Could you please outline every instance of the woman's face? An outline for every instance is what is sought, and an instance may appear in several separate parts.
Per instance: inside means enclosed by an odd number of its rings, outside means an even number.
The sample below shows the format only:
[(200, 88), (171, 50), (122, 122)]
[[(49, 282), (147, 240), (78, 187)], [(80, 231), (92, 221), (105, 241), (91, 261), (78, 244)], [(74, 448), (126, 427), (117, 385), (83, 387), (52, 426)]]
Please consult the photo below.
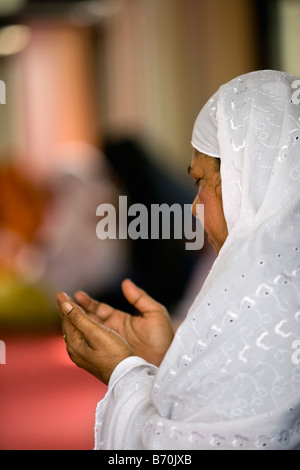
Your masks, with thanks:
[(212, 245), (218, 254), (227, 237), (228, 233), (226, 221), (224, 216), (222, 198), (220, 169), (215, 159), (199, 152), (194, 148), (191, 163), (188, 170), (198, 188), (198, 192), (192, 206), (193, 215), (197, 218), (196, 209), (196, 204), (204, 204), (204, 221), (200, 221), (204, 224), (204, 229), (208, 235), (208, 240)]

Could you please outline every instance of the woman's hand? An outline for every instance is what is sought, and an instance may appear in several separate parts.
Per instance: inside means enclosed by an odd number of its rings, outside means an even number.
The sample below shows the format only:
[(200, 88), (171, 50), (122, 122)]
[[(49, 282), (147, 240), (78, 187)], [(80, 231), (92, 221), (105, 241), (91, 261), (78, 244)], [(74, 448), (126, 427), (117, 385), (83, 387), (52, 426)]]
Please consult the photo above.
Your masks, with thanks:
[(98, 302), (92, 299), (86, 294), (80, 291), (75, 294), (75, 298), (79, 304), (91, 318), (112, 330), (122, 337), (131, 347), (134, 355), (138, 356), (155, 365), (159, 366), (174, 337), (174, 333), (171, 324), (168, 313), (164, 307), (153, 299), (144, 291), (128, 279), (122, 282), (123, 293), (128, 301), (140, 312), (136, 315), (131, 315), (116, 309), (106, 304)]
[(62, 327), (67, 347), (68, 354), (75, 364), (86, 370), (107, 385), (111, 375), (116, 366), (123, 360), (133, 355), (132, 349), (127, 342), (116, 333), (107, 327), (96, 322), (85, 313), (70, 297), (63, 293), (58, 293), (57, 298), (58, 306), (62, 321)]

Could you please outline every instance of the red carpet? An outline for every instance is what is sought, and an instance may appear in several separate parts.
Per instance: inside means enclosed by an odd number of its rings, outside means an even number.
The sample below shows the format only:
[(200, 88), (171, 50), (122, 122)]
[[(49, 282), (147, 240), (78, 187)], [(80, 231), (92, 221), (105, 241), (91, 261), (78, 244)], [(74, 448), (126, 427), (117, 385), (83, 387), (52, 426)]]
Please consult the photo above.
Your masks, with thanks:
[(0, 365), (0, 449), (13, 450), (33, 450), (92, 449), (94, 444), (93, 432), (96, 403), (105, 395), (106, 387), (96, 379), (74, 365), (70, 360), (66, 352), (64, 343), (61, 336), (37, 336), (35, 337), (0, 337), (6, 343), (6, 364)]

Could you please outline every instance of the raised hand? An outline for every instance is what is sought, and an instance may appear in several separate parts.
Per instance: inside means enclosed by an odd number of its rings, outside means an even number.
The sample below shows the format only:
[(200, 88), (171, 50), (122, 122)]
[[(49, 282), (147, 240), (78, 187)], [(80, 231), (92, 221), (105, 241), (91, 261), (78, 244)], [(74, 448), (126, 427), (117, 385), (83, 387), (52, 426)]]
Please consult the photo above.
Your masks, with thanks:
[(153, 299), (143, 290), (127, 279), (123, 281), (122, 286), (123, 293), (126, 298), (138, 311), (138, 315), (131, 315), (116, 309), (108, 305), (92, 299), (86, 293), (79, 291), (74, 295), (78, 303), (91, 318), (119, 334), (130, 346), (134, 354), (145, 359), (146, 361), (159, 366), (174, 337), (174, 333), (171, 324), (168, 313), (164, 307)]
[(93, 375), (107, 385), (111, 375), (116, 366), (122, 361), (134, 354), (129, 344), (116, 333), (107, 327), (96, 322), (85, 313), (70, 297), (63, 293), (57, 293), (57, 301), (62, 321), (62, 329), (63, 331), (68, 353), (73, 362)]

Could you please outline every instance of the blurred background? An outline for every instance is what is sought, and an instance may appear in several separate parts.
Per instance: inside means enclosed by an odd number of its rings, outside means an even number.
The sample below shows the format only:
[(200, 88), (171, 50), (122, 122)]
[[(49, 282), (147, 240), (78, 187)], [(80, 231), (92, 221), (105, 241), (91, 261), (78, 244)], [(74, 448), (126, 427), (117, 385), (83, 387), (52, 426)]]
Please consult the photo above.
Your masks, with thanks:
[(214, 254), (207, 244), (199, 252), (185, 251), (184, 240), (99, 240), (96, 236), (96, 207), (103, 203), (112, 203), (117, 209), (119, 195), (128, 195), (128, 205), (137, 202), (149, 207), (151, 203), (191, 204), (196, 192), (187, 173), (191, 152), (190, 140), (194, 121), (200, 109), (221, 84), (243, 73), (264, 68), (279, 69), (300, 76), (300, 0), (87, 0), (0, 0), (0, 80), (5, 83), (0, 106), (0, 340), (5, 342), (6, 357), (0, 366), (0, 449), (93, 449), (94, 409), (107, 390), (102, 384), (72, 364), (66, 353), (54, 298), (56, 290), (63, 290), (73, 295), (76, 290), (83, 289), (96, 298), (130, 312), (120, 290), (120, 281), (129, 276), (168, 308), (175, 327), (181, 322), (214, 261)]

